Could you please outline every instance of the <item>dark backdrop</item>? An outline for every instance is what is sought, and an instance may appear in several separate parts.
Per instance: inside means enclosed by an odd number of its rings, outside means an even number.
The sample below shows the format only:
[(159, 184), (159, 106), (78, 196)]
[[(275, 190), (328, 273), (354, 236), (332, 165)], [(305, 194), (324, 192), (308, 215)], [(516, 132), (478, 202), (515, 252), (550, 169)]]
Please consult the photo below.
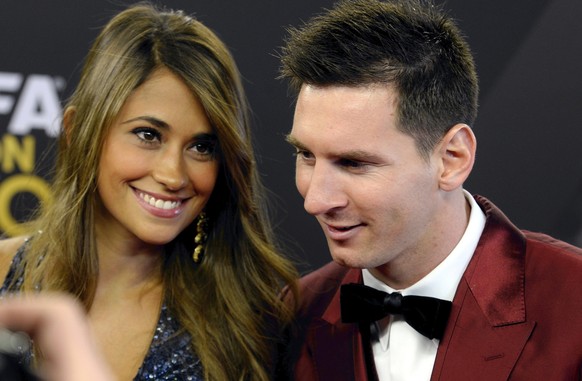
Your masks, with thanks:
[[(582, 245), (582, 161), (578, 155), (582, 146), (582, 22), (582, 2), (578, 0), (542, 0), (482, 1), (452, 0), (445, 4), (467, 35), (475, 54), (481, 81), (480, 114), (474, 127), (479, 143), (476, 168), (465, 187), (471, 192), (489, 196), (520, 227), (549, 233), (577, 245)], [(59, 106), (75, 87), (83, 57), (99, 30), (115, 12), (133, 2), (107, 0), (77, 1), (3, 0), (0, 19), (0, 230), (12, 235), (19, 233), (19, 224), (38, 201), (48, 197), (46, 182), (53, 156), (51, 130), (58, 126)], [(167, 0), (157, 2), (193, 14), (216, 32), (229, 46), (239, 66), (253, 111), (256, 144), (261, 172), (275, 204), (273, 216), (279, 234), (288, 250), (302, 263), (301, 270), (307, 270), (323, 264), (329, 257), (323, 235), (314, 219), (306, 214), (294, 185), (292, 152), (282, 137), (291, 128), (293, 105), (285, 83), (276, 80), (278, 65), (276, 54), (288, 25), (297, 25), (325, 7), (330, 7), (334, 0), (301, 0), (287, 1), (265, 0)]]

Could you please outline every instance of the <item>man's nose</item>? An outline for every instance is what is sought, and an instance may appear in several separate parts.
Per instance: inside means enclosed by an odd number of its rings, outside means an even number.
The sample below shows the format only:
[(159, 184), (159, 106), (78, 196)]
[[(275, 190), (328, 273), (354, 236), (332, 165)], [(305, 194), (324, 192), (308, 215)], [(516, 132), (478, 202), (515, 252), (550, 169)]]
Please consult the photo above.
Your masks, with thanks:
[(347, 197), (343, 188), (341, 175), (337, 171), (332, 165), (324, 165), (319, 163), (314, 165), (304, 194), (304, 207), (307, 212), (313, 215), (318, 215), (328, 213), (336, 209), (344, 208), (347, 204)]

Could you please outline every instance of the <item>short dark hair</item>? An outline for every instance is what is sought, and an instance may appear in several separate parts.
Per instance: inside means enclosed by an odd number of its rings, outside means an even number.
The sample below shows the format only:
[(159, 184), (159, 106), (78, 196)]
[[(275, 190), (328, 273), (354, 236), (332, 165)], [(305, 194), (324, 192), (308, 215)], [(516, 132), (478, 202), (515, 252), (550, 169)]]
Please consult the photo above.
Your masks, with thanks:
[(303, 84), (318, 86), (340, 85), (345, 86), (364, 86), (382, 84), (393, 86), (398, 96), (398, 128), (414, 138), (420, 153), (426, 158), (448, 130), (457, 123), (473, 124), (477, 114), (478, 84), (474, 61), (469, 46), (460, 30), (442, 8), (428, 1), (412, 0), (381, 1), (377, 0), (343, 0), (324, 13), (313, 18), (300, 28), (289, 28), (286, 44), (282, 49), (280, 77), (289, 80), (291, 88), (298, 92)]

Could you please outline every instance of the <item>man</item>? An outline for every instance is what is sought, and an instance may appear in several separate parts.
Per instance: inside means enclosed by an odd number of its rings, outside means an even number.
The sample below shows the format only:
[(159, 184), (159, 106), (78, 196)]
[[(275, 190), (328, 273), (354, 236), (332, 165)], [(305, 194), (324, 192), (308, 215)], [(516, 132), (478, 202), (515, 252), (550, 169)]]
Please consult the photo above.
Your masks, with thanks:
[[(301, 279), (296, 329), (289, 330), (287, 366), (295, 380), (447, 380), (582, 380), (582, 250), (547, 236), (518, 230), (491, 201), (462, 189), (475, 161), (476, 139), (471, 127), (477, 112), (478, 83), (471, 51), (456, 26), (438, 7), (418, 1), (383, 2), (374, 0), (344, 1), (307, 23), (302, 29), (293, 29), (282, 53), (282, 75), (298, 93), (293, 125), (287, 140), (296, 148), (296, 183), (307, 211), (318, 219), (326, 236), (333, 262)], [(426, 313), (422, 305), (433, 308)]]

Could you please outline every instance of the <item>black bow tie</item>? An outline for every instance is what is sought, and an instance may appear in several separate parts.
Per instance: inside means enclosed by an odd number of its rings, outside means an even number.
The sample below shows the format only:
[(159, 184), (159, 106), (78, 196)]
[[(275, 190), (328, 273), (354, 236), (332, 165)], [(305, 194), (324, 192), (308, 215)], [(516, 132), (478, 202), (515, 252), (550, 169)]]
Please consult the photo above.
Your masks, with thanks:
[(451, 309), (452, 302), (431, 297), (415, 296), (402, 296), (399, 292), (388, 293), (360, 284), (346, 284), (341, 286), (340, 295), (341, 313), (342, 323), (372, 323), (385, 317), (389, 314), (401, 314), (406, 322), (417, 331), (430, 339), (436, 338), (440, 340), (444, 332)]

